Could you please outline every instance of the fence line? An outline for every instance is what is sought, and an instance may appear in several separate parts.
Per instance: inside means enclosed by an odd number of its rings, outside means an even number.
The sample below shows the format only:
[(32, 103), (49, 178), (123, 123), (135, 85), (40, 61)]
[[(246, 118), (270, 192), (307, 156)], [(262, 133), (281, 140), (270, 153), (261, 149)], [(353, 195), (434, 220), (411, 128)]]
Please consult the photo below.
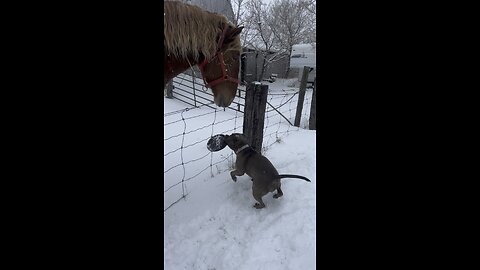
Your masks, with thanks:
[[(267, 106), (271, 108), (265, 115), (265, 121), (264, 134), (263, 139), (265, 143), (261, 150), (265, 151), (268, 150), (272, 145), (280, 141), (280, 135), (287, 134), (291, 131), (299, 129), (293, 126), (290, 121), (286, 121), (283, 117), (288, 117), (286, 118), (292, 119), (292, 112), (297, 109), (294, 106), (292, 109), (292, 104), (296, 104), (297, 100), (292, 98), (299, 92), (295, 92), (293, 96), (289, 98), (284, 103), (282, 99), (281, 107), (276, 108), (279, 112), (274, 111), (272, 104), (268, 103), (267, 102)], [(286, 111), (285, 109), (281, 110), (280, 108), (287, 104), (289, 107)], [(270, 144), (270, 138), (275, 135), (274, 139)], [(269, 132), (275, 127), (277, 128), (273, 132)], [(282, 128), (287, 130), (280, 131)], [(278, 117), (281, 114), (282, 117)]]
[[(228, 159), (233, 159), (233, 153), (224, 157), (215, 153), (209, 152), (206, 148), (206, 142), (215, 134), (224, 134), (241, 130), (241, 126), (242, 121), (238, 120), (244, 116), (237, 112), (233, 115), (218, 108), (212, 110), (207, 105), (192, 107), (163, 114), (167, 123), (164, 126), (164, 145), (171, 149), (165, 149), (164, 156), (164, 175), (173, 176), (168, 178), (170, 183), (164, 187), (164, 195), (173, 191), (172, 195), (178, 194), (176, 200), (165, 202), (164, 211), (166, 211), (184, 198), (189, 194), (186, 183), (198, 179), (198, 176), (210, 169), (210, 177), (215, 176), (214, 169), (218, 165), (224, 163)], [(179, 179), (176, 181), (170, 181), (175, 178)]]
[[(179, 100), (191, 106), (195, 107), (200, 105), (204, 105), (209, 107), (213, 109), (217, 107), (213, 103), (213, 93), (205, 87), (204, 83), (203, 78), (199, 77), (196, 73), (192, 74), (186, 74), (184, 73), (179, 75), (172, 80), (173, 88), (172, 93), (174, 98)], [(245, 100), (245, 90), (241, 88), (238, 88), (236, 97), (230, 106), (226, 107), (231, 110), (243, 112)], [(195, 85), (199, 86), (203, 91), (198, 91)], [(189, 85), (191, 82), (192, 86)]]
[[(194, 89), (190, 92), (184, 89), (176, 89), (184, 86), (185, 82), (195, 82), (195, 78), (188, 80), (187, 76), (178, 79), (178, 84), (174, 81), (175, 89), (180, 91), (175, 92), (174, 97), (182, 91), (187, 95), (197, 95), (190, 99), (190, 103), (177, 99), (193, 107), (164, 113), (164, 145), (168, 146), (164, 153), (164, 175), (172, 176), (167, 179), (178, 179), (178, 181), (171, 181), (164, 190), (164, 194), (177, 195), (179, 196), (164, 203), (164, 212), (183, 199), (189, 194), (186, 183), (198, 179), (203, 179), (200, 175), (210, 169), (210, 177), (215, 177), (214, 166), (218, 172), (230, 169), (225, 167), (227, 159), (233, 163), (233, 152), (225, 156), (218, 153), (209, 152), (204, 144), (215, 134), (229, 134), (235, 132), (242, 133), (243, 119), (243, 110), (245, 106), (245, 90), (239, 89), (241, 97), (237, 95), (235, 101), (227, 111), (213, 105), (213, 95), (207, 92), (200, 92)], [(262, 150), (266, 150), (281, 140), (281, 136), (298, 130), (305, 125), (301, 124), (299, 128), (291, 125), (295, 117), (296, 105), (298, 101), (298, 90), (294, 91), (281, 90), (282, 92), (275, 91), (267, 93), (267, 105), (265, 113)], [(307, 90), (305, 94), (304, 109), (301, 114), (302, 121), (306, 118), (308, 128), (308, 110), (310, 109), (312, 92)], [(208, 103), (201, 103), (201, 99), (208, 100)], [(207, 94), (208, 98), (202, 95)], [(204, 179), (209, 177), (205, 175)], [(206, 130), (211, 127), (210, 131)], [(235, 111), (235, 115), (231, 114)]]

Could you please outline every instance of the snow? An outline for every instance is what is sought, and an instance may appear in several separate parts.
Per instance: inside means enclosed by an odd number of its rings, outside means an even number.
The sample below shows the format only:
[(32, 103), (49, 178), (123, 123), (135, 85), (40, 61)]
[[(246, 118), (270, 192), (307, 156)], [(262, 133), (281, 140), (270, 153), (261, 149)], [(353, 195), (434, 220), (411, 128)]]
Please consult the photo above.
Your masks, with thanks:
[(316, 43), (311, 44), (309, 43), (304, 43), (300, 44), (297, 44), (293, 45), (293, 49), (301, 51), (315, 52), (316, 47)]
[[(167, 155), (164, 159), (165, 170), (182, 161), (186, 161), (208, 155), (203, 159), (183, 165), (186, 171), (180, 166), (165, 173), (164, 190), (183, 179), (191, 179), (165, 192), (164, 209), (184, 194), (188, 194), (164, 212), (164, 269), (213, 269), (217, 270), (228, 269), (250, 270), (263, 269), (315, 269), (316, 259), (316, 131), (290, 127), (285, 121), (275, 125), (281, 118), (272, 114), (264, 124), (275, 131), (289, 131), (276, 138), (264, 140), (264, 145), (270, 145), (263, 154), (274, 164), (280, 174), (297, 174), (310, 178), (311, 183), (298, 179), (281, 179), (284, 196), (275, 200), (272, 192), (262, 197), (267, 207), (255, 210), (251, 187), (252, 183), (247, 175), (237, 177), (237, 183), (231, 180), (229, 172), (232, 168), (234, 159), (233, 151), (228, 147), (211, 154), (206, 148), (207, 140)], [(243, 114), (231, 110), (213, 109), (204, 107), (178, 112), (190, 106), (177, 100), (164, 98), (164, 105), (165, 124), (180, 120), (164, 127), (165, 154), (175, 150), (181, 145), (189, 145), (217, 134), (229, 134), (242, 131)], [(291, 80), (278, 79), (274, 84), (267, 83), (271, 93), (288, 93), (299, 90), (291, 85)], [(195, 117), (202, 114), (206, 115), (181, 121), (181, 118)], [(212, 127), (211, 124), (231, 119)], [(292, 115), (285, 115), (293, 121), (294, 110)], [(279, 98), (278, 103), (284, 102), (286, 98)], [(220, 162), (211, 168), (208, 164)], [(184, 136), (172, 137), (184, 133), (189, 133)], [(296, 107), (296, 102), (293, 98), (292, 106)], [(263, 134), (271, 133), (267, 128)], [(209, 168), (198, 174), (203, 168)], [(304, 110), (310, 109), (305, 104)]]

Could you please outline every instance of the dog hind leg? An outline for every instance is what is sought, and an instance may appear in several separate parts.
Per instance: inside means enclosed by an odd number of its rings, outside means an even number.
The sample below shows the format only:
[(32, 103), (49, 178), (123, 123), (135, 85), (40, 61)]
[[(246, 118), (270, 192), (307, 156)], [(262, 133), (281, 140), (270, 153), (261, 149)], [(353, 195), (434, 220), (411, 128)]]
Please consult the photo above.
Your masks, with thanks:
[(253, 188), (253, 197), (260, 203), (255, 203), (254, 206), (256, 209), (260, 209), (265, 207), (265, 205), (262, 199), (262, 198), (264, 194), (262, 194), (258, 192), (255, 191), (255, 188)]
[(275, 194), (274, 193), (273, 198), (278, 198), (284, 195), (283, 194), (283, 193), (280, 187), (278, 187), (277, 190), (277, 194)]

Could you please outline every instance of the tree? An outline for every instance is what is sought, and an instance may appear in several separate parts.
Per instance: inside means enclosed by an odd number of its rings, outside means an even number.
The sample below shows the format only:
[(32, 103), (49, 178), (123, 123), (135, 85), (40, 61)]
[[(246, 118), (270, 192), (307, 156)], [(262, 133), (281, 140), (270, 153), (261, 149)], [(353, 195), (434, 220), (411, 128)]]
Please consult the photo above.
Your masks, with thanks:
[(304, 7), (306, 10), (306, 12), (311, 20), (311, 21), (312, 22), (307, 25), (307, 32), (311, 34), (307, 35), (307, 39), (306, 43), (316, 43), (316, 1), (314, 0), (303, 0), (301, 3)]
[(268, 22), (270, 18), (270, 7), (261, 0), (249, 0), (245, 6), (247, 15), (246, 18), (249, 24), (250, 34), (244, 44), (256, 50), (262, 57), (262, 63), (260, 71), (256, 75), (256, 80), (260, 81), (263, 79), (265, 72), (269, 65), (287, 56), (280, 50), (274, 50), (275, 46), (275, 37), (271, 28), (271, 26)]
[(234, 14), (234, 24), (238, 25), (243, 24), (244, 24), (245, 13), (245, 9), (243, 7), (244, 3), (245, 3), (249, 0), (233, 0), (232, 3), (232, 7)]
[(288, 53), (288, 62), (285, 73), (285, 77), (288, 77), (290, 69), (290, 60), (293, 45), (301, 43), (309, 43), (317, 39), (314, 35), (312, 39), (312, 27), (315, 28), (315, 16), (311, 14), (307, 7), (311, 8), (311, 3), (309, 6), (307, 0), (281, 0), (276, 2), (271, 6), (269, 19), (268, 23), (269, 23), (279, 47), (279, 49), (282, 49)]
[(238, 25), (245, 26), (240, 36), (242, 46), (245, 46), (251, 44), (253, 39), (256, 38), (256, 33), (254, 33), (252, 25), (252, 19), (251, 21), (252, 16), (249, 12), (247, 8), (250, 0), (232, 0), (232, 6), (234, 13), (234, 23)]
[(316, 15), (316, 2), (313, 0), (284, 0), (274, 1), (273, 4), (268, 5), (262, 0), (232, 0), (232, 4), (235, 15), (235, 23), (245, 26), (241, 36), (242, 45), (252, 48), (259, 52), (263, 57), (263, 62), (261, 70), (256, 75), (256, 80), (262, 80), (265, 72), (269, 65), (278, 60), (284, 57), (288, 57), (288, 61), (284, 76), (287, 77), (289, 72), (289, 62), (292, 52), (292, 46), (301, 43), (312, 43), (316, 42), (316, 31), (315, 27)]

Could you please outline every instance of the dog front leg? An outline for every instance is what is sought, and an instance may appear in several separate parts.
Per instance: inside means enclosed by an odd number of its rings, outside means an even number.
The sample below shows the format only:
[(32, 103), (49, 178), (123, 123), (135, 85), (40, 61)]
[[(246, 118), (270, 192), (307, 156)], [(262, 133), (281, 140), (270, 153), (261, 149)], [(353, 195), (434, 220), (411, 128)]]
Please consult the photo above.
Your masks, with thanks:
[(237, 181), (237, 177), (235, 176), (240, 176), (244, 174), (244, 171), (242, 171), (237, 169), (232, 171), (231, 170), (230, 174), (233, 181), (235, 182)]

